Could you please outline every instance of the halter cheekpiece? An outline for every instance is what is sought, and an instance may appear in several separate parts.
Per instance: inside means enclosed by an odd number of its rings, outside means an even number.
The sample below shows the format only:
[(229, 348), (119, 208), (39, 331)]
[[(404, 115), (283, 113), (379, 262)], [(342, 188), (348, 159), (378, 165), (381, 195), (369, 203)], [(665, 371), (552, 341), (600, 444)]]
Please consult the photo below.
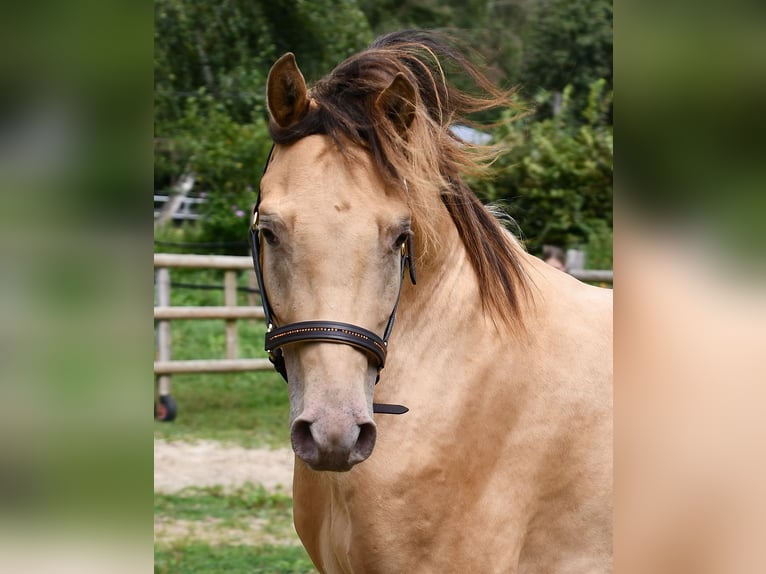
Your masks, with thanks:
[[(323, 342), (349, 345), (366, 354), (374, 363), (377, 369), (376, 385), (380, 377), (380, 371), (384, 368), (387, 355), (387, 343), (393, 327), (406, 270), (409, 269), (410, 278), (414, 286), (416, 279), (414, 257), (414, 243), (411, 234), (401, 248), (400, 280), (399, 293), (389, 318), (383, 337), (356, 325), (333, 321), (317, 320), (297, 322), (278, 327), (274, 325), (272, 309), (265, 291), (262, 268), (260, 260), (261, 249), (259, 233), (257, 226), (260, 201), (260, 189), (252, 213), (249, 233), (254, 267), (267, 327), (265, 338), (265, 349), (276, 371), (288, 382), (288, 378), (281, 346), (298, 342)], [(408, 412), (408, 407), (400, 405), (373, 403), (374, 413), (401, 414)], [(264, 169), (265, 174), (271, 156), (271, 150)]]

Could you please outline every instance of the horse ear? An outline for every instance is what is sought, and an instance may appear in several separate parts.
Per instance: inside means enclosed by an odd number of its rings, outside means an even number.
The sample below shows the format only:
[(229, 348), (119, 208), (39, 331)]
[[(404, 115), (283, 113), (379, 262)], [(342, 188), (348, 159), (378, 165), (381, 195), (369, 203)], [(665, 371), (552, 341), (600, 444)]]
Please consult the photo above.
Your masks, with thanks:
[(399, 72), (388, 86), (378, 96), (375, 103), (376, 108), (386, 114), (396, 127), (400, 135), (404, 135), (414, 120), (416, 108), (415, 107), (415, 88), (403, 73)]
[(287, 127), (298, 121), (307, 113), (309, 106), (308, 92), (304, 78), (298, 67), (293, 53), (288, 52), (276, 61), (269, 73), (267, 81), (267, 103), (269, 112), (275, 123), (281, 127)]

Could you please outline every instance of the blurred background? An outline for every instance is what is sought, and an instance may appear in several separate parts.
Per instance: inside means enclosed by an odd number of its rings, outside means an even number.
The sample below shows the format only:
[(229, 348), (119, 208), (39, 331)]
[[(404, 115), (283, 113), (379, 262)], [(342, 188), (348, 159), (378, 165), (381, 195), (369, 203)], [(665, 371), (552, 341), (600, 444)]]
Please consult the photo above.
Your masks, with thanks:
[(761, 220), (766, 208), (766, 171), (763, 116), (758, 107), (766, 94), (765, 35), (766, 13), (757, 2), (617, 3), (615, 55), (618, 135), (615, 204), (616, 235), (615, 384), (615, 551), (619, 572), (756, 573), (766, 568), (762, 521), (766, 507), (766, 424), (762, 407), (766, 398), (762, 361), (766, 342), (765, 229)]
[(0, 342), (0, 570), (40, 572), (136, 572), (151, 569), (151, 425), (146, 414), (151, 395), (153, 345), (149, 309), (153, 297), (150, 265), (152, 233), (148, 191), (152, 186), (152, 5), (147, 3), (72, 1), (59, 2), (5, 3), (0, 11)]

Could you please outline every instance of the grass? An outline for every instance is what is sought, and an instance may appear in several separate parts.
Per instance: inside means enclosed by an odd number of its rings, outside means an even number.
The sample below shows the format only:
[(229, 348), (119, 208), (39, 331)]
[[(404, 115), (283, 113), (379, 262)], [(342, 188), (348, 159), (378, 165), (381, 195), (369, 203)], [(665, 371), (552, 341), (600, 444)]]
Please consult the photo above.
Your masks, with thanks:
[(277, 373), (238, 373), (234, 374), (194, 375), (174, 375), (172, 381), (172, 394), (178, 405), (177, 419), (171, 423), (155, 422), (155, 438), (188, 441), (200, 439), (210, 439), (240, 445), (248, 448), (261, 447), (277, 448), (289, 446), (289, 405), (286, 385)]
[(258, 572), (269, 573), (314, 573), (315, 571), (292, 526), (292, 498), (284, 492), (270, 492), (259, 485), (246, 484), (234, 490), (226, 491), (221, 487), (189, 488), (174, 494), (155, 494), (154, 501), (155, 527), (155, 573), (207, 573), (224, 572), (233, 574)]
[(202, 487), (190, 487), (173, 494), (154, 494), (154, 515), (171, 515), (176, 519), (201, 520), (211, 517), (222, 519), (229, 525), (236, 523), (240, 519), (266, 515), (270, 517), (278, 516), (291, 520), (292, 498), (286, 493), (280, 491), (270, 492), (260, 485), (246, 484), (232, 490), (225, 490), (222, 486)]
[(198, 574), (202, 573), (217, 574), (299, 574), (316, 572), (302, 547), (263, 546), (259, 547), (243, 546), (219, 547), (197, 543), (178, 547), (172, 547), (155, 552), (154, 574)]

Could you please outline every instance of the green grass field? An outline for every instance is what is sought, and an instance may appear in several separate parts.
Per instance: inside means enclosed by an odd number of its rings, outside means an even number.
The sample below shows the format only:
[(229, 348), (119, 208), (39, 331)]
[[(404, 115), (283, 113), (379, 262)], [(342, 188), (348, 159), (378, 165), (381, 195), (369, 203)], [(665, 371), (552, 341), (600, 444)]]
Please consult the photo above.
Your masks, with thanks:
[(288, 401), (286, 385), (279, 375), (272, 373), (239, 373), (235, 374), (224, 374), (174, 375), (172, 381), (172, 395), (178, 404), (178, 415), (175, 421), (168, 423), (155, 422), (155, 438), (189, 441), (197, 439), (211, 439), (248, 447), (289, 447)]
[[(228, 492), (221, 487), (189, 488), (174, 494), (155, 493), (155, 573), (271, 573), (310, 573), (315, 571), (292, 526), (292, 500), (288, 492), (268, 492), (262, 486), (249, 484)], [(155, 438), (174, 441), (215, 440), (247, 447), (289, 448), (288, 401), (286, 384), (278, 374), (270, 371), (250, 373), (178, 375), (172, 376), (172, 394), (178, 405), (177, 419), (169, 423), (155, 422)], [(211, 320), (172, 321), (172, 359), (222, 358), (224, 354), (224, 322)], [(263, 344), (264, 325), (257, 321), (239, 321), (239, 357), (264, 357)], [(223, 305), (223, 292), (171, 288), (171, 305)], [(171, 270), (171, 282), (202, 284), (223, 284), (222, 273), (212, 271)], [(247, 294), (241, 293), (239, 304), (248, 304)], [(244, 272), (239, 284), (247, 284)]]
[[(155, 520), (155, 573), (206, 573), (210, 572), (243, 573), (315, 573), (313, 565), (295, 536), (292, 525), (292, 500), (287, 493), (266, 491), (262, 486), (248, 484), (226, 493), (221, 487), (189, 488), (172, 495), (156, 494), (154, 506)], [(181, 529), (186, 534), (178, 536)]]

